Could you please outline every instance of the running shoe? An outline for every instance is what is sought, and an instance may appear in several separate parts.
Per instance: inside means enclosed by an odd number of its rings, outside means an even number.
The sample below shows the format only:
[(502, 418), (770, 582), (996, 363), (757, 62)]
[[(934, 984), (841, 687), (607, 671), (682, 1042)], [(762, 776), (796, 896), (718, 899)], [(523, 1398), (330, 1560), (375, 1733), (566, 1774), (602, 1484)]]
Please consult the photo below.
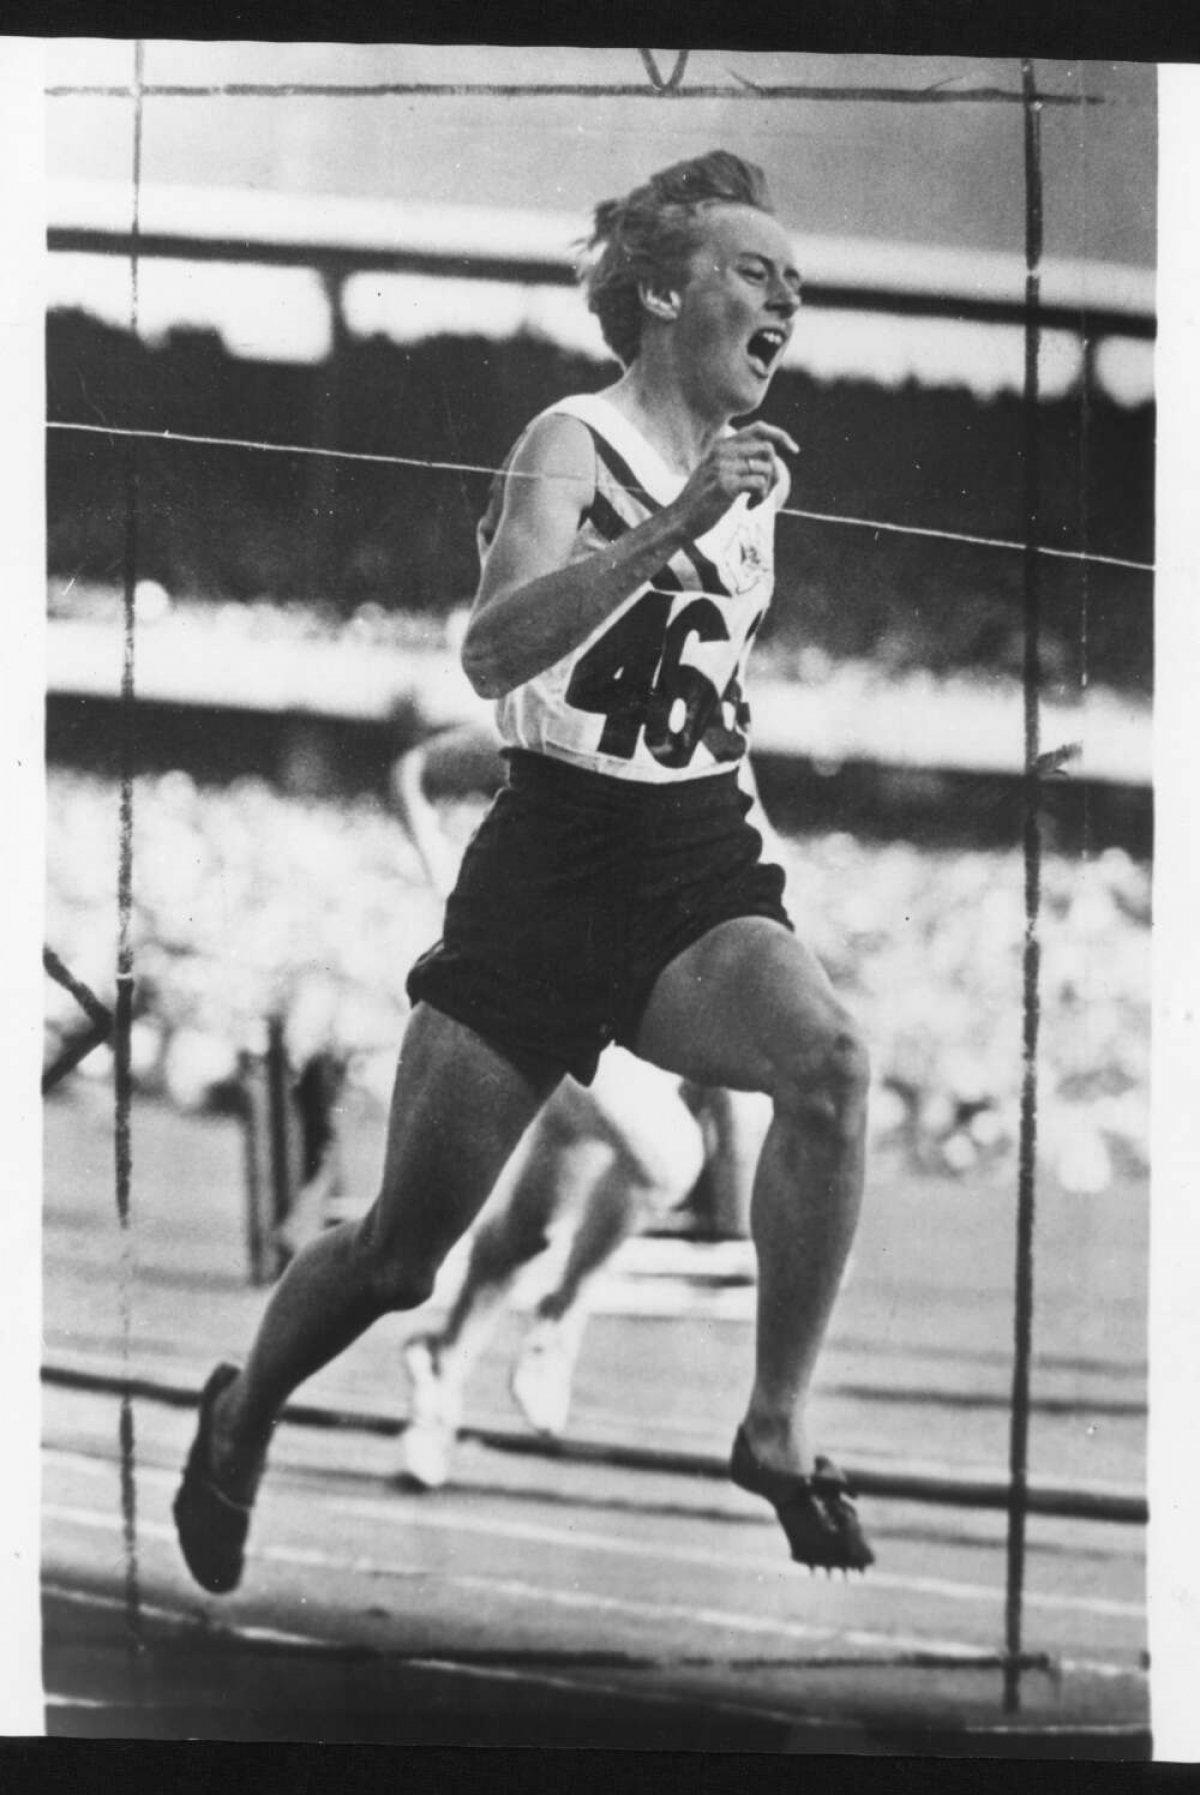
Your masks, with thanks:
[(218, 1486), (212, 1468), (211, 1436), (213, 1407), (220, 1394), (238, 1375), (238, 1367), (224, 1362), (215, 1368), (201, 1393), (197, 1429), (172, 1510), (182, 1554), (195, 1581), (212, 1594), (225, 1594), (238, 1587), (244, 1566), (244, 1548), (250, 1524), (252, 1505), (234, 1499)]
[(526, 1335), (513, 1366), (510, 1378), (510, 1392), (529, 1424), (536, 1432), (553, 1437), (561, 1435), (566, 1428), (571, 1404), (574, 1373), (582, 1341), (583, 1317), (564, 1316), (556, 1319), (543, 1318), (533, 1324)]
[(437, 1344), (430, 1336), (418, 1335), (405, 1342), (402, 1355), (410, 1386), (409, 1418), (401, 1438), (400, 1478), (421, 1489), (433, 1491), (446, 1485), (461, 1418), (461, 1399), (442, 1372)]
[(737, 1430), (730, 1466), (731, 1480), (745, 1491), (764, 1497), (775, 1509), (786, 1536), (793, 1560), (814, 1569), (864, 1572), (875, 1559), (864, 1534), (852, 1499), (854, 1493), (844, 1473), (827, 1458), (817, 1457), (813, 1474), (806, 1476), (778, 1472), (762, 1464), (753, 1454), (743, 1428)]

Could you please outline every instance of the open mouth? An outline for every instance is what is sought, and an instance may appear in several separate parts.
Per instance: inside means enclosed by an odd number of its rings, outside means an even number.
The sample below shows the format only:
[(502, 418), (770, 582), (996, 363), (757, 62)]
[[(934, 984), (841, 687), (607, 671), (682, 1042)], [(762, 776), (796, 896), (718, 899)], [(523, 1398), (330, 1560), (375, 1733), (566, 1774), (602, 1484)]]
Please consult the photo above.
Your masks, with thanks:
[(787, 341), (787, 335), (782, 329), (767, 327), (755, 332), (748, 341), (748, 355), (752, 365), (760, 376), (764, 378), (770, 374)]

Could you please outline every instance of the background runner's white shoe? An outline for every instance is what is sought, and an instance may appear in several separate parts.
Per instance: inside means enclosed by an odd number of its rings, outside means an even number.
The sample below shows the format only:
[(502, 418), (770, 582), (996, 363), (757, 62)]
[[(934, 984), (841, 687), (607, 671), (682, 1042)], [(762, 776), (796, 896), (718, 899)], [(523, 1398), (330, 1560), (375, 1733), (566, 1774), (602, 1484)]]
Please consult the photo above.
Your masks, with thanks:
[(570, 1410), (574, 1372), (582, 1340), (584, 1316), (570, 1316), (557, 1319), (543, 1319), (535, 1322), (525, 1337), (510, 1375), (510, 1392), (529, 1423), (538, 1432), (554, 1436), (561, 1434), (566, 1426)]
[(409, 1418), (400, 1442), (400, 1475), (427, 1490), (439, 1489), (447, 1482), (461, 1415), (461, 1399), (440, 1371), (436, 1344), (422, 1335), (405, 1342), (402, 1354), (410, 1385)]

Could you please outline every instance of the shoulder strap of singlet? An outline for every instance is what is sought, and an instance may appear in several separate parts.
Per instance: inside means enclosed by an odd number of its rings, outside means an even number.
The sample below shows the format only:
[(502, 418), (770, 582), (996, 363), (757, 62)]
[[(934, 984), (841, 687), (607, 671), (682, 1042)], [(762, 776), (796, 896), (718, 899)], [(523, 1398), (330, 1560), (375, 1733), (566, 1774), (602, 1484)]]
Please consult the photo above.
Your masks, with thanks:
[(682, 477), (672, 475), (658, 454), (631, 422), (627, 419), (601, 394), (581, 394), (567, 397), (548, 408), (548, 412), (574, 416), (587, 425), (607, 470), (613, 478), (652, 511), (659, 509), (676, 496), (684, 482)]
[[(511, 446), (491, 482), (487, 507), (477, 526), (477, 538), (481, 554), (486, 552), (496, 531), (502, 510), (508, 473), (515, 456), (531, 430), (544, 418), (554, 415), (568, 415), (577, 418), (587, 428), (597, 455), (613, 480), (650, 511), (661, 509), (661, 503), (646, 489), (596, 423), (618, 415), (596, 395), (568, 396), (545, 409), (531, 420)], [(589, 515), (605, 537), (613, 541), (629, 526), (599, 489), (599, 485)]]

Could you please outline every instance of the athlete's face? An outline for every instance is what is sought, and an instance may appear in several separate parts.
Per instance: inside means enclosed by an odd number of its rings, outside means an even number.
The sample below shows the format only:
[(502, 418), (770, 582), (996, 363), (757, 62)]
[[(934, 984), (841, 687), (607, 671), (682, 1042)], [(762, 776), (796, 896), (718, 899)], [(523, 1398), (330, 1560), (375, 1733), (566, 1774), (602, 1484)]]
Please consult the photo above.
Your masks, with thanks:
[(687, 280), (679, 296), (675, 332), (676, 366), (694, 396), (708, 408), (731, 417), (747, 414), (761, 405), (788, 340), (800, 298), (801, 282), (787, 235), (774, 218), (749, 206), (715, 205), (700, 215), (699, 227), (704, 235), (689, 259)]

